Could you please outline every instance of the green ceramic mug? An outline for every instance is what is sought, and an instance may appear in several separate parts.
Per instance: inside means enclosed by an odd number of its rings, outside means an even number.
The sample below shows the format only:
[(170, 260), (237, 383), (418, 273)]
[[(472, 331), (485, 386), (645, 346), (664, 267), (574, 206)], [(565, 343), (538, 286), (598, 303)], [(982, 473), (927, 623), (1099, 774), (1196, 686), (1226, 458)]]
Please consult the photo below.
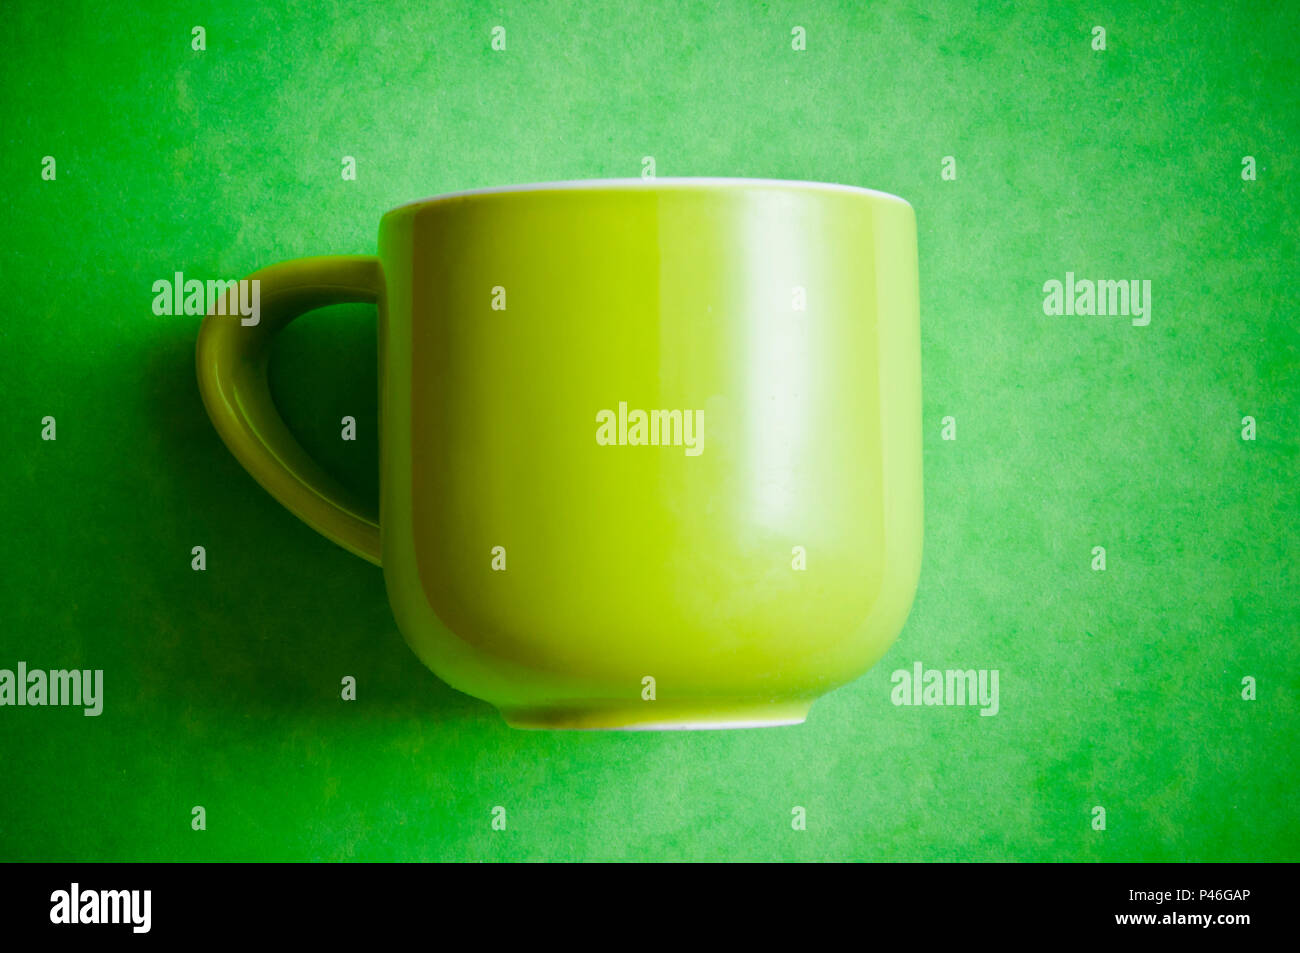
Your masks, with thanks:
[[(396, 208), (380, 221), (377, 257), (320, 257), (277, 264), (248, 276), (260, 281), (260, 321), (208, 314), (197, 341), (198, 377), (207, 411), (230, 450), (271, 495), (325, 536), (383, 568), (392, 608), (408, 645), (447, 684), (497, 705), (512, 726), (531, 728), (698, 728), (802, 723), (813, 699), (865, 672), (899, 635), (916, 590), (922, 545), (919, 319), (915, 223), (911, 206), (894, 196), (842, 185), (743, 179), (657, 179), (554, 183), (444, 195)], [(303, 312), (332, 303), (378, 303), (380, 383), (380, 502), (378, 518), (307, 458), (274, 409), (265, 376), (273, 334)]]

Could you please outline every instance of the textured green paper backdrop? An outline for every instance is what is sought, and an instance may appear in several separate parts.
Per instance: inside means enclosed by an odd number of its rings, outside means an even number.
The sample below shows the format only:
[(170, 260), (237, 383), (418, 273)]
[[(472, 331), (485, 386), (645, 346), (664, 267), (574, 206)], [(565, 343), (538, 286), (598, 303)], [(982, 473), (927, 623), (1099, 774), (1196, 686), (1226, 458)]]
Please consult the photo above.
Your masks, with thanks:
[[(69, 708), (0, 708), (0, 859), (933, 859), (1251, 860), (1297, 858), (1297, 541), (1300, 405), (1295, 301), (1298, 6), (1291, 4), (1024, 4), (957, 13), (950, 4), (727, 3), (305, 4), (7, 4), (2, 46), (4, 323), (0, 411), (3, 463), (0, 667), (103, 668), (106, 710), (96, 719)], [(648, 154), (661, 175), (733, 175), (838, 181), (899, 193), (915, 206), (920, 230), (927, 528), (925, 561), (915, 608), (899, 642), (871, 673), (819, 702), (804, 727), (709, 733), (527, 733), (508, 729), (492, 708), (443, 686), (405, 647), (389, 614), (381, 573), (311, 532), (255, 485), (223, 447), (201, 408), (192, 367), (197, 318), (154, 316), (151, 283), (162, 277), (235, 278), (272, 261), (315, 253), (371, 253), (383, 210), (440, 191), (532, 181), (638, 175)], [(273, 364), (273, 387), (290, 424), (324, 464), (362, 492), (377, 489), (374, 309), (347, 306), (310, 315), (285, 332)], [(999, 669), (1002, 709), (894, 707), (889, 673), (919, 661), (929, 667)], [(1065, 275), (1152, 280), (1152, 321), (1043, 315), (1042, 284)], [(339, 700), (341, 676), (358, 678), (358, 701)], [(359, 440), (338, 439), (344, 414), (358, 418)], [(207, 546), (207, 572), (190, 571), (193, 545)], [(1107, 547), (1107, 571), (1090, 570), (1093, 546)], [(508, 830), (490, 829), (493, 806), (508, 808)], [(192, 806), (207, 808), (207, 831), (191, 831)], [(1257, 418), (1258, 440), (1241, 440), (1242, 416)], [(191, 50), (192, 26), (206, 27), (207, 51)], [(807, 51), (791, 50), (791, 27), (807, 29)], [(40, 439), (43, 416), (57, 418), (57, 441)], [(357, 158), (357, 181), (341, 179), (342, 156)], [(1241, 699), (1243, 676), (1258, 679), (1258, 700)], [(1107, 28), (1107, 51), (1092, 50), (1092, 26)], [(507, 50), (489, 48), (496, 24), (507, 27)], [(57, 158), (57, 180), (41, 180), (44, 155)], [(1257, 158), (1258, 180), (1242, 180), (1244, 155)], [(807, 808), (807, 830), (792, 830), (792, 807)], [(957, 418), (957, 441), (940, 439), (946, 415)], [(957, 179), (940, 179), (945, 155), (957, 157)]]

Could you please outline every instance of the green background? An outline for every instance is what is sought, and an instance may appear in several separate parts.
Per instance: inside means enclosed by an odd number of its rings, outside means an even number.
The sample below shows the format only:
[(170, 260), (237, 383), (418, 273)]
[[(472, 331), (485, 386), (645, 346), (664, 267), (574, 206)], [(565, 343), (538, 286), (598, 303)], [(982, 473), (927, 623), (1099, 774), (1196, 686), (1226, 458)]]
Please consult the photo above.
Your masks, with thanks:
[[(1300, 405), (1295, 304), (1298, 8), (1293, 4), (1017, 4), (954, 12), (947, 4), (770, 3), (610, 4), (135, 4), (123, 6), (7, 4), (1, 44), (4, 290), (0, 408), (3, 463), (0, 667), (103, 668), (106, 710), (96, 719), (71, 708), (0, 708), (0, 858), (28, 860), (393, 859), (884, 859), (1293, 860), (1297, 858), (1297, 542)], [(698, 733), (537, 733), (509, 730), (491, 707), (443, 686), (404, 646), (388, 610), (381, 573), (313, 533), (258, 488), (223, 447), (200, 405), (192, 363), (198, 319), (153, 315), (151, 283), (163, 277), (234, 278), (273, 261), (309, 254), (373, 252), (379, 214), (400, 202), (455, 189), (545, 180), (640, 175), (643, 155), (655, 156), (658, 174), (778, 177), (861, 184), (907, 197), (919, 219), (923, 335), (927, 551), (915, 607), (899, 642), (871, 673), (820, 701), (800, 728)], [(374, 308), (348, 306), (312, 314), (284, 333), (273, 364), (273, 390), (303, 444), (353, 488), (377, 492)], [(891, 705), (891, 671), (926, 667), (999, 669), (1001, 713)], [(1043, 284), (1066, 276), (1151, 279), (1153, 321), (1043, 315)], [(358, 418), (359, 440), (339, 440), (342, 415)], [(358, 678), (358, 701), (339, 700), (341, 676)], [(207, 547), (207, 572), (190, 570), (193, 545)], [(489, 49), (494, 25), (507, 27), (507, 51)], [(41, 441), (43, 416), (57, 417), (57, 442)], [(207, 831), (191, 831), (192, 806), (207, 808)], [(1094, 545), (1107, 547), (1107, 571), (1089, 568)], [(207, 51), (191, 50), (192, 26), (207, 28)], [(1107, 51), (1091, 49), (1092, 26), (1107, 27)], [(1257, 157), (1258, 180), (1242, 180), (1242, 156)], [(340, 178), (342, 156), (357, 158), (357, 181)], [(1258, 440), (1241, 439), (1242, 416), (1257, 418)], [(794, 25), (807, 29), (807, 51), (790, 50)], [(508, 829), (491, 830), (493, 806), (507, 807)], [(957, 180), (940, 179), (944, 155), (957, 157)], [(1258, 679), (1258, 700), (1241, 699), (1242, 677)], [(57, 158), (57, 180), (41, 180), (44, 155)], [(957, 440), (940, 439), (944, 416), (957, 418)], [(791, 829), (793, 806), (807, 808), (807, 830)], [(1093, 806), (1107, 808), (1107, 830), (1092, 830)]]

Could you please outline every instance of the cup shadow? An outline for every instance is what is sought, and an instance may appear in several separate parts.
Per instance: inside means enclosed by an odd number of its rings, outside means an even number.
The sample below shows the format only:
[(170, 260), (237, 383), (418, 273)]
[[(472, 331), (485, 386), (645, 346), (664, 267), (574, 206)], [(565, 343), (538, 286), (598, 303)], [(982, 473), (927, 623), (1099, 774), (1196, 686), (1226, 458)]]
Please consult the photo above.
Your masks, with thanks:
[[(165, 558), (137, 559), (145, 589), (159, 601), (149, 616), (151, 660), (137, 672), (142, 695), (184, 706), (233, 713), (356, 717), (358, 705), (372, 718), (500, 721), (492, 706), (450, 688), (425, 668), (403, 641), (389, 608), (382, 572), (311, 530), (266, 493), (231, 455), (210, 423), (198, 392), (194, 363), (198, 321), (160, 331), (147, 347), (139, 411), (155, 422), (152, 464), (166, 475), (151, 484), (172, 498), (149, 501), (150, 527)], [(290, 428), (306, 450), (351, 490), (374, 500), (378, 493), (377, 366), (373, 307), (346, 305), (314, 312), (289, 326), (277, 340), (270, 367), (272, 395)], [(342, 439), (344, 416), (356, 419), (356, 440)], [(205, 569), (194, 569), (192, 546), (204, 545)], [(344, 678), (355, 678), (355, 703), (343, 700)]]

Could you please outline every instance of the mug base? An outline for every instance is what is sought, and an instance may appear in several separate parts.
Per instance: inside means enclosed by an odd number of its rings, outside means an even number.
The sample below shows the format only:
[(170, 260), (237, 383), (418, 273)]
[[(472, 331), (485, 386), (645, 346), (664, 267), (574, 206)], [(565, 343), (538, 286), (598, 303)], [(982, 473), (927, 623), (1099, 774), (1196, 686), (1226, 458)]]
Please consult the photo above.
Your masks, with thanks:
[(682, 704), (654, 701), (627, 703), (582, 705), (500, 709), (507, 723), (513, 728), (528, 730), (616, 730), (631, 731), (732, 729), (797, 725), (805, 721), (812, 703), (809, 699), (800, 701), (740, 704), (733, 702), (698, 702)]

